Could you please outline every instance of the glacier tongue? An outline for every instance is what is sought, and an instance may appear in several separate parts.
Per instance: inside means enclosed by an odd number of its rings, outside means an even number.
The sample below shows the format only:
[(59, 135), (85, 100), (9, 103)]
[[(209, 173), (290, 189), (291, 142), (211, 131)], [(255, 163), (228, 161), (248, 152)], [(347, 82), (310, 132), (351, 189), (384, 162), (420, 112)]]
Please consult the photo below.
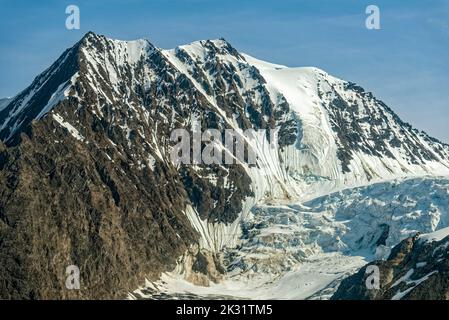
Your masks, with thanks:
[[(449, 226), (449, 179), (444, 178), (424, 177), (425, 178), (402, 179), (355, 188), (347, 189), (302, 203), (279, 203), (261, 204), (253, 208), (242, 224), (242, 231), (239, 243), (235, 248), (227, 248), (224, 255), (227, 262), (228, 276), (224, 282), (206, 287), (196, 286), (187, 282), (177, 272), (164, 274), (160, 281), (154, 283), (148, 282), (146, 288), (140, 288), (131, 297), (160, 298), (162, 294), (172, 296), (215, 298), (231, 297), (257, 299), (327, 299), (334, 293), (341, 280), (368, 262), (377, 259), (385, 259), (389, 249), (403, 239), (420, 232), (427, 233)], [(437, 238), (437, 234), (422, 238)]]

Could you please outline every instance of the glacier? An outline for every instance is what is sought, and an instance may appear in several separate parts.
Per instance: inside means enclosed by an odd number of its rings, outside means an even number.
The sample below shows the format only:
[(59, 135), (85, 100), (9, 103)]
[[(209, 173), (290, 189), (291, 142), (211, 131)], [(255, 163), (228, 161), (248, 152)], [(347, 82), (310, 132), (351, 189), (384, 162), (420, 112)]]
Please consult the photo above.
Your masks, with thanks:
[(195, 285), (186, 281), (181, 273), (176, 271), (165, 273), (158, 282), (147, 281), (146, 285), (130, 294), (130, 298), (140, 298), (157, 299), (162, 293), (164, 297), (217, 298), (229, 297), (245, 299), (327, 299), (331, 297), (341, 280), (351, 274), (370, 261), (387, 258), (390, 248), (402, 240), (419, 232), (428, 234), (421, 236), (424, 242), (430, 239), (439, 239), (447, 235), (449, 224), (449, 179), (442, 177), (421, 177), (417, 178), (404, 178), (346, 189), (303, 202), (285, 203), (272, 202), (256, 205), (243, 222), (238, 245), (226, 247), (224, 254), (227, 258), (228, 278), (223, 282), (206, 287)]

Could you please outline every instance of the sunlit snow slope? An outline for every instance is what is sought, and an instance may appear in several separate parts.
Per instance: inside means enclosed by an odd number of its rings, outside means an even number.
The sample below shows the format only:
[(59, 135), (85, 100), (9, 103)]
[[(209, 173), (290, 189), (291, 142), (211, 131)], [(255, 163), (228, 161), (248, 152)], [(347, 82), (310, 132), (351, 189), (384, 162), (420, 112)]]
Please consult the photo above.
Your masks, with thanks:
[(295, 145), (287, 147), (282, 153), (283, 165), (291, 176), (296, 176), (307, 179), (314, 176), (328, 182), (323, 183), (324, 190), (311, 189), (313, 193), (326, 191), (339, 186), (351, 186), (370, 181), (383, 180), (404, 176), (435, 175), (447, 175), (449, 171), (449, 154), (447, 145), (438, 142), (401, 121), (389, 108), (370, 93), (351, 83), (334, 77), (319, 69), (310, 67), (302, 68), (289, 68), (264, 62), (244, 54), (245, 59), (257, 68), (266, 81), (266, 86), (273, 101), (281, 96), (285, 97), (297, 119), (301, 134)]

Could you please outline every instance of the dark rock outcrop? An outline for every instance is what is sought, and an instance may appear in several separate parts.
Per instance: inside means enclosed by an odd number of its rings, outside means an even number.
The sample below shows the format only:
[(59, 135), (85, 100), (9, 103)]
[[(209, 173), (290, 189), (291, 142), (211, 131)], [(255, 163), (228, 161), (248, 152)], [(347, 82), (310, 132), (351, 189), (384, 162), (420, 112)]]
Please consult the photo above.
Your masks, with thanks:
[[(394, 247), (388, 259), (384, 261), (375, 261), (362, 268), (355, 274), (342, 281), (336, 293), (332, 296), (332, 300), (388, 300), (395, 299), (418, 300), (449, 300), (449, 236), (439, 241), (425, 241), (417, 235), (404, 240)], [(373, 266), (378, 267), (379, 273), (379, 288), (367, 285), (366, 283), (372, 283), (370, 278), (374, 275)]]

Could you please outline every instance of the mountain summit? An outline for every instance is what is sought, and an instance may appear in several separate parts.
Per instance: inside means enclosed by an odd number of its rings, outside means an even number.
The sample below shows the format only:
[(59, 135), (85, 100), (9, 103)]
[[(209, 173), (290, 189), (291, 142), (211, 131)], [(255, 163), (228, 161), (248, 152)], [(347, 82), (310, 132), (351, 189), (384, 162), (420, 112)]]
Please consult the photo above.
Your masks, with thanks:
[[(123, 297), (146, 279), (157, 279), (163, 272), (183, 265), (185, 279), (206, 286), (210, 281), (219, 282), (226, 274), (222, 253), (224, 248), (236, 247), (242, 235), (242, 224), (256, 204), (278, 201), (301, 201), (345, 188), (404, 177), (449, 175), (449, 146), (436, 140), (404, 123), (389, 107), (356, 84), (336, 78), (317, 68), (291, 68), (262, 61), (239, 52), (224, 39), (199, 41), (170, 50), (161, 50), (146, 40), (126, 41), (115, 40), (90, 32), (34, 80), (32, 84), (0, 108), (0, 259), (0, 298), (92, 298)], [(268, 140), (245, 140), (258, 156), (256, 166), (244, 163), (176, 166), (169, 159), (174, 143), (170, 138), (173, 130), (182, 128), (193, 132), (198, 121), (205, 128), (241, 132), (247, 129), (278, 129), (278, 149), (269, 148)], [(65, 270), (68, 265), (79, 265), (83, 284), (79, 292), (65, 289)], [(234, 154), (226, 145), (220, 144), (221, 151)]]

